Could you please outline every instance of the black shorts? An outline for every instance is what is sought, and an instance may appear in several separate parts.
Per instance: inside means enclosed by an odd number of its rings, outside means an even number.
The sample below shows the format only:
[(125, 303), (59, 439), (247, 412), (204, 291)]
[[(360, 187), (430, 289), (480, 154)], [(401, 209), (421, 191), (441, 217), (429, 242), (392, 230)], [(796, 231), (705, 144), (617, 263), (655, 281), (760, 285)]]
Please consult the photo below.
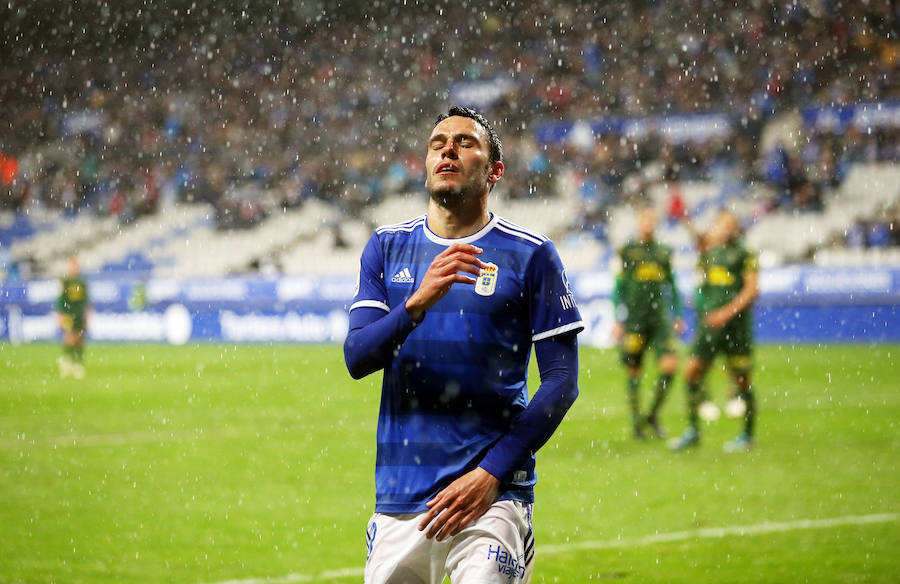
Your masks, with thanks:
[(636, 322), (630, 323), (626, 321), (624, 334), (620, 346), (620, 354), (622, 362), (629, 367), (637, 367), (641, 365), (644, 354), (648, 349), (652, 348), (658, 358), (675, 352), (677, 348), (670, 321)]
[(83, 314), (64, 314), (61, 315), (61, 324), (64, 332), (82, 334), (85, 330), (85, 319)]
[(727, 365), (734, 373), (748, 373), (752, 367), (753, 339), (752, 320), (747, 314), (740, 314), (718, 329), (710, 328), (701, 323), (692, 350), (692, 355), (707, 363), (713, 361), (717, 354), (724, 354), (727, 358)]

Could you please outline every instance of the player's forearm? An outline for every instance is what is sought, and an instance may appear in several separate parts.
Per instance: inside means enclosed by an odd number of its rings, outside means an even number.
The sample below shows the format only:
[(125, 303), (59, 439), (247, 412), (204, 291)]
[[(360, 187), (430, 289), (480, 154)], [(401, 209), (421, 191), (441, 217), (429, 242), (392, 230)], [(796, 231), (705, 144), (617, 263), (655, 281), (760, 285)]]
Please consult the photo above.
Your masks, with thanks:
[(355, 379), (359, 379), (383, 368), (389, 364), (394, 352), (403, 342), (416, 325), (411, 319), (404, 305), (401, 304), (389, 313), (385, 313), (377, 308), (359, 308), (350, 312), (350, 329), (344, 344), (345, 363), (351, 376)]
[(415, 323), (419, 323), (423, 320), (428, 307), (427, 303), (414, 294), (413, 296), (409, 298), (405, 304), (405, 308), (411, 320)]
[(535, 347), (541, 376), (541, 385), (526, 408), (517, 419), (510, 431), (490, 449), (479, 466), (502, 481), (510, 481), (512, 472), (521, 467), (530, 455), (546, 443), (559, 425), (578, 395), (577, 378), (577, 341), (574, 334), (561, 339), (550, 339), (537, 343)]
[(751, 305), (758, 295), (758, 288), (755, 282), (745, 284), (737, 295), (727, 304), (723, 308), (731, 319)]

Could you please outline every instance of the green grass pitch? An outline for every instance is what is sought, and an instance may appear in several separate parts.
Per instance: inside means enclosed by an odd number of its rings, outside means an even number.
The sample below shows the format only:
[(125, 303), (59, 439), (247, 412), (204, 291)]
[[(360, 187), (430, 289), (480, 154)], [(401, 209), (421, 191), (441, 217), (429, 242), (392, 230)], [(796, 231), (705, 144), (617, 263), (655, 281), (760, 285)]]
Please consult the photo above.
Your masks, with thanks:
[[(58, 379), (56, 345), (0, 346), (0, 582), (55, 582), (204, 583), (271, 578), (273, 582), (359, 582), (365, 555), (364, 527), (373, 507), (374, 436), (381, 375), (354, 382), (347, 376), (338, 346), (94, 345), (88, 347), (85, 380)], [(706, 426), (701, 448), (673, 455), (658, 441), (634, 443), (628, 430), (623, 377), (613, 351), (582, 349), (580, 397), (555, 436), (538, 455), (539, 480), (535, 517), (538, 551), (534, 582), (751, 583), (896, 582), (900, 576), (900, 379), (896, 346), (760, 347), (755, 381), (760, 405), (757, 449), (746, 454), (723, 454), (721, 444), (738, 432), (738, 421), (723, 419)], [(679, 379), (664, 412), (664, 422), (674, 433), (684, 428), (684, 387)], [(710, 373), (710, 390), (722, 405), (727, 386), (720, 370)], [(641, 393), (649, 398), (649, 378)]]

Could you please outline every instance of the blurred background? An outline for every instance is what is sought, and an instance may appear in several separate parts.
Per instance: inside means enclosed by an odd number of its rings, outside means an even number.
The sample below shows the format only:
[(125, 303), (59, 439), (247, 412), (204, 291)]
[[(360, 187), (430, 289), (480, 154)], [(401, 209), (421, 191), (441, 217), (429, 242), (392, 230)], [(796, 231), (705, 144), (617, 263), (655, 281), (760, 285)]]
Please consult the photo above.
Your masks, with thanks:
[(340, 316), (351, 293), (360, 251), (374, 227), (424, 213), (424, 143), (435, 117), (450, 104), (474, 105), (495, 122), (505, 147), (507, 171), (490, 202), (494, 211), (555, 239), (592, 325), (588, 336), (596, 345), (608, 342), (610, 257), (632, 233), (635, 207), (650, 202), (666, 218), (657, 237), (675, 248), (681, 286), (689, 292), (696, 258), (688, 232), (675, 218), (685, 211), (702, 228), (721, 207), (737, 211), (763, 269), (761, 339), (804, 338), (813, 333), (785, 305), (831, 304), (841, 320), (867, 318), (851, 305), (881, 306), (861, 330), (831, 327), (820, 337), (900, 338), (892, 307), (900, 294), (900, 57), (896, 5), (890, 2), (624, 2), (256, 2), (66, 2), (13, 0), (0, 8), (4, 64), (0, 77), (0, 306), (2, 338), (27, 342), (57, 335), (49, 310), (68, 252), (78, 252), (97, 314), (90, 335), (103, 340), (340, 340), (347, 322)]

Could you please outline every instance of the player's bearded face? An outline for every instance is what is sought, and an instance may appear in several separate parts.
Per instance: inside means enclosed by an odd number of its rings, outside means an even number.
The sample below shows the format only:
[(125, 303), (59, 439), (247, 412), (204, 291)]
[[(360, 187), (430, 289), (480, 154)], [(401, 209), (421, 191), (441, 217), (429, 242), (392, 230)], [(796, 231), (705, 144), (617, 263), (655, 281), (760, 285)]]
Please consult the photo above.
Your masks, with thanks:
[(483, 196), (487, 190), (491, 171), (488, 149), (483, 129), (469, 118), (454, 116), (444, 120), (436, 126), (429, 141), (428, 152), (426, 156), (426, 187), (432, 199), (442, 206), (452, 207), (471, 199)]
[(460, 170), (463, 175), (460, 180), (455, 181), (429, 180), (426, 185), (430, 195), (437, 202), (443, 206), (453, 206), (464, 201), (482, 196), (485, 192), (490, 166), (486, 164), (479, 168)]

